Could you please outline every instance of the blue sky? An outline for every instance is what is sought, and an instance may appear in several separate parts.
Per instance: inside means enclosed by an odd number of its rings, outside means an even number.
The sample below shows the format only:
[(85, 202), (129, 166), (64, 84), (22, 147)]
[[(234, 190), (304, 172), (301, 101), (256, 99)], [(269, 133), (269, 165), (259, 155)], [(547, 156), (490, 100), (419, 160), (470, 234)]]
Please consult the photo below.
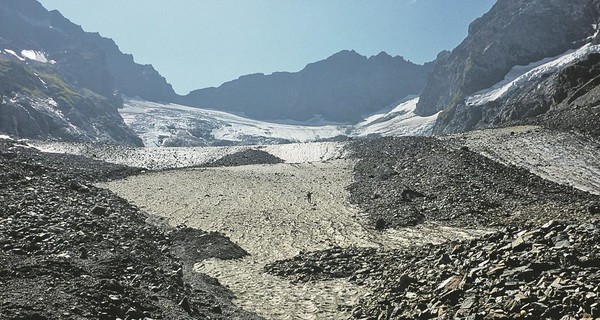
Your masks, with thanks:
[(495, 0), (169, 0), (39, 0), (48, 10), (57, 9), (73, 22), (92, 32), (114, 39), (122, 51), (133, 54), (136, 62), (153, 65), (173, 86), (178, 93), (185, 94), (190, 90), (217, 85), (251, 73), (271, 73), (275, 71), (299, 71), (308, 63), (324, 59), (340, 50), (351, 49), (368, 56), (384, 51), (392, 55), (400, 55), (413, 62), (422, 63), (433, 60), (441, 50), (451, 50), (465, 38), (469, 23), (490, 9)]

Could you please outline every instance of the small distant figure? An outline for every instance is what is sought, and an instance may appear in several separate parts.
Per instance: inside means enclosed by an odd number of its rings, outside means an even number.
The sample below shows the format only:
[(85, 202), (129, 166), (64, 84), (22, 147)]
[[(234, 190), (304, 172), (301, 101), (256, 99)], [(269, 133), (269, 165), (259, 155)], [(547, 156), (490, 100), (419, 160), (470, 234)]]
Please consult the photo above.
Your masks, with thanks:
[(308, 203), (312, 204), (312, 194), (314, 193), (310, 192), (307, 192), (306, 197), (306, 198), (308, 202)]

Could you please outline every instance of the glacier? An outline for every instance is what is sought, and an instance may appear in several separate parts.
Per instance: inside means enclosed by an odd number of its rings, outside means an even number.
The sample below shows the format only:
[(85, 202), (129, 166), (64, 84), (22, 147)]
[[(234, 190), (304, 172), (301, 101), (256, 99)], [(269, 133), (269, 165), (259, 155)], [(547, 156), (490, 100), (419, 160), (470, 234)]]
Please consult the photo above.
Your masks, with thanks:
[(413, 113), (419, 98), (414, 98), (403, 102), (388, 110), (371, 115), (358, 124), (326, 123), (315, 125), (316, 121), (301, 123), (294, 121), (267, 122), (251, 119), (221, 111), (197, 108), (171, 103), (159, 103), (130, 98), (127, 98), (119, 111), (125, 122), (143, 141), (146, 147), (193, 146), (213, 146), (300, 143), (337, 140), (344, 140), (354, 137), (417, 135), (430, 135), (437, 116), (422, 117)]

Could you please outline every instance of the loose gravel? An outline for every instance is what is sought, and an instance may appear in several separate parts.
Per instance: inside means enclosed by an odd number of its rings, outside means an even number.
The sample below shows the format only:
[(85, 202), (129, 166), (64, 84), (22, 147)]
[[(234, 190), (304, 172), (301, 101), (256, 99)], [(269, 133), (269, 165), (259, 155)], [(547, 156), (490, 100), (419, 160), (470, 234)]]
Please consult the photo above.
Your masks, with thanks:
[[(95, 187), (92, 182), (121, 177), (137, 173), (138, 169), (91, 160), (83, 157), (57, 154), (45, 154), (21, 144), (8, 140), (0, 140), (0, 288), (0, 319), (164, 319), (252, 319), (257, 317), (232, 305), (233, 296), (215, 280), (191, 271), (192, 265), (187, 265), (177, 255), (181, 241), (207, 244), (199, 234), (175, 232), (171, 240), (168, 229), (146, 223), (147, 216), (121, 198), (108, 191)], [(213, 234), (207, 239), (218, 238), (228, 248), (236, 247), (227, 238)], [(220, 257), (213, 247), (203, 258)]]
[(478, 227), (494, 227), (506, 225), (535, 225), (551, 219), (570, 221), (579, 221), (587, 215), (589, 208), (600, 201), (600, 197), (571, 187), (546, 180), (514, 165), (500, 163), (470, 150), (467, 146), (458, 146), (454, 143), (435, 138), (417, 137), (400, 137), (357, 142), (350, 146), (352, 155), (359, 160), (354, 170), (354, 182), (349, 188), (351, 195), (350, 200), (368, 214), (371, 225), (379, 229), (420, 224), (425, 221), (437, 221), (448, 225)]

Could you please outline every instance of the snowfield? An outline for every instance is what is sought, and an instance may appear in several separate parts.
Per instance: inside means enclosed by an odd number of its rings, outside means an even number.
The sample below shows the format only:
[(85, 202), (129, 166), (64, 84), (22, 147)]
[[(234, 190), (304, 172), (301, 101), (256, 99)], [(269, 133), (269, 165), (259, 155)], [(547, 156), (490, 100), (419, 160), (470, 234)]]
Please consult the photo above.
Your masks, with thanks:
[(0, 53), (5, 53), (3, 54), (9, 55), (21, 61), (26, 61), (27, 59), (35, 61), (42, 63), (46, 63), (55, 64), (56, 61), (48, 59), (45, 52), (41, 51), (27, 50), (22, 50), (19, 56), (14, 50), (9, 49), (0, 50)]
[(353, 127), (351, 136), (367, 136), (373, 134), (384, 136), (423, 136), (430, 135), (436, 120), (439, 113), (426, 117), (419, 116), (414, 113), (419, 98), (415, 98), (402, 103), (387, 113), (376, 114), (369, 117), (362, 122)]
[(329, 140), (344, 140), (348, 137), (362, 137), (370, 135), (388, 136), (393, 135), (429, 135), (438, 115), (423, 118), (414, 113), (418, 97), (401, 104), (389, 111), (373, 115), (356, 125), (329, 123), (315, 126), (314, 122), (302, 123), (287, 121), (277, 123), (254, 120), (225, 112), (191, 107), (174, 104), (164, 104), (131, 99), (126, 101), (120, 112), (126, 124), (132, 128), (142, 139), (147, 147), (164, 146), (196, 146), (241, 145), (291, 143), (300, 143)]

